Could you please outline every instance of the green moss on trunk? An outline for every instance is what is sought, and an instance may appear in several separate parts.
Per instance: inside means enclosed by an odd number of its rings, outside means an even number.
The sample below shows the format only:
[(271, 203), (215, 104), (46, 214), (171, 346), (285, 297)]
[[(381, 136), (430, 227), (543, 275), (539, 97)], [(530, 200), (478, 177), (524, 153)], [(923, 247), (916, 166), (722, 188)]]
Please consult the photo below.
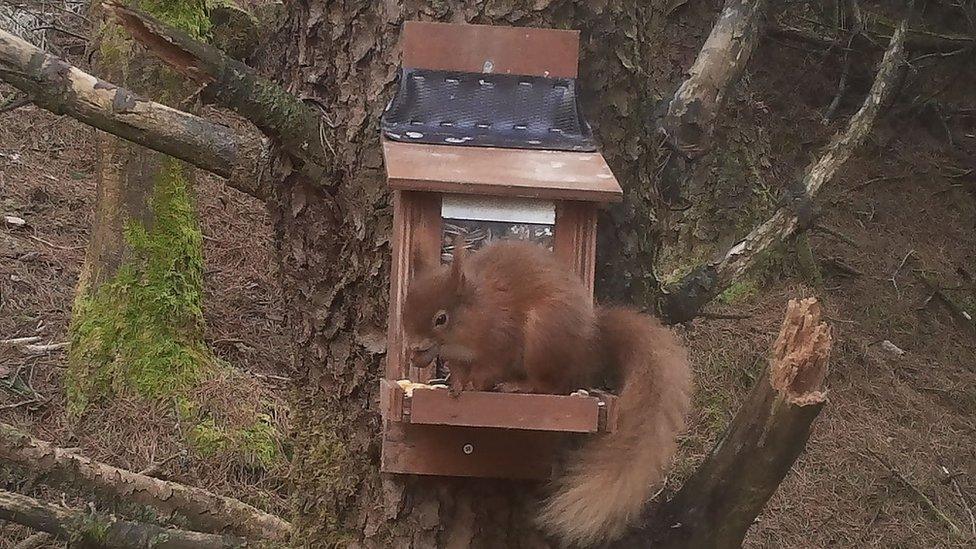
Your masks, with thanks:
[(68, 390), (70, 409), (76, 413), (83, 411), (91, 401), (130, 391), (144, 397), (154, 399), (179, 394), (201, 380), (213, 363), (213, 358), (203, 342), (202, 288), (203, 280), (202, 236), (193, 207), (187, 174), (190, 168), (180, 161), (165, 157), (157, 174), (150, 206), (152, 217), (151, 227), (129, 219), (125, 231), (125, 241), (129, 248), (129, 256), (111, 280), (77, 297), (74, 307), (69, 360)]
[[(196, 211), (193, 190), (193, 168), (176, 159), (119, 142), (108, 144), (101, 172), (98, 220), (108, 253), (90, 254), (89, 260), (98, 262), (90, 272), (100, 273), (96, 280), (83, 280), (75, 301), (70, 331), (71, 345), (66, 385), (69, 412), (76, 417), (94, 407), (112, 414), (118, 401), (132, 398), (173, 403), (161, 421), (179, 423), (188, 447), (200, 456), (228, 459), (245, 466), (270, 468), (281, 461), (281, 436), (257, 385), (214, 357), (204, 339), (202, 235)], [(184, 79), (158, 62), (133, 41), (120, 26), (106, 19), (99, 24), (99, 73), (173, 106), (193, 92)], [(129, 0), (130, 4), (199, 39), (206, 39), (212, 30), (208, 12), (214, 0)], [(213, 394), (232, 394), (237, 397), (214, 403)], [(105, 256), (119, 261), (109, 265), (100, 262)]]
[(220, 0), (135, 0), (130, 3), (135, 7), (155, 17), (164, 23), (184, 31), (192, 37), (198, 39), (205, 39), (209, 34), (211, 27), (209, 12), (212, 6), (218, 4)]

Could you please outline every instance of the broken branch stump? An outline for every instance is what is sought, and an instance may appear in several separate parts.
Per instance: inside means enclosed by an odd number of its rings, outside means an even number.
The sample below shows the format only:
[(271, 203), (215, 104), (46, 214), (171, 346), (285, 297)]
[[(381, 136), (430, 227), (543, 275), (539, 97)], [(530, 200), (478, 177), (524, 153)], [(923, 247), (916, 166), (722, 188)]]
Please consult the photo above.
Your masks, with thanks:
[(778, 338), (773, 345), (768, 368), (748, 396), (727, 430), (706, 459), (672, 499), (650, 514), (642, 527), (620, 542), (617, 547), (630, 547), (638, 544), (662, 547), (740, 547), (746, 533), (805, 447), (813, 422), (826, 402), (824, 383), (832, 339), (829, 326), (821, 321), (820, 306), (813, 297), (801, 300), (791, 300)]

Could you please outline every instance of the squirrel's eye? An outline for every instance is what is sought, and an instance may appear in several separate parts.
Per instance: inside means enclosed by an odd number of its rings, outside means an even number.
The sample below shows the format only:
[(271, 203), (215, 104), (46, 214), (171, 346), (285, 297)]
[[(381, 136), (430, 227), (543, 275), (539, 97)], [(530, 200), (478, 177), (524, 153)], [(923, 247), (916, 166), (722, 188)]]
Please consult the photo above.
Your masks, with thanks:
[(433, 323), (435, 327), (444, 326), (448, 321), (448, 316), (447, 312), (443, 311), (438, 311), (435, 315), (433, 319)]

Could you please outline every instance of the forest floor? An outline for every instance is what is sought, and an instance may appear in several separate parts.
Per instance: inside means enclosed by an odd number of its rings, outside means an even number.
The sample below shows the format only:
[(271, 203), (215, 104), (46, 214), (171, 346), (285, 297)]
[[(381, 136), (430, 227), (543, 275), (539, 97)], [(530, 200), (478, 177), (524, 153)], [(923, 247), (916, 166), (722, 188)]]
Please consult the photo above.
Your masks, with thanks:
[[(761, 371), (790, 297), (818, 295), (835, 332), (827, 403), (805, 452), (747, 536), (748, 547), (962, 547), (974, 544), (976, 497), (976, 328), (957, 311), (976, 312), (976, 119), (960, 118), (946, 127), (954, 143), (913, 117), (885, 116), (874, 135), (827, 187), (820, 201), (825, 212), (819, 223), (833, 232), (814, 231), (810, 238), (820, 277), (803, 274), (791, 260), (770, 267), (752, 284), (727, 293), (709, 312), (747, 316), (736, 320), (700, 319), (678, 330), (693, 352), (698, 388), (692, 429), (683, 439), (683, 453), (674, 478), (680, 478), (704, 457)], [(66, 342), (72, 297), (90, 231), (95, 193), (93, 132), (74, 121), (29, 106), (0, 116), (0, 214), (24, 219), (24, 226), (0, 223), (0, 339), (40, 335), (42, 343)], [(207, 339), (217, 356), (259, 380), (267, 390), (287, 399), (290, 351), (283, 327), (270, 224), (262, 205), (207, 177), (199, 181), (199, 209), (205, 238)], [(84, 455), (137, 471), (176, 455), (159, 467), (159, 475), (245, 499), (274, 511), (285, 512), (287, 464), (273, 471), (227, 469), (194, 455), (179, 455), (179, 438), (161, 429), (153, 413), (116, 427), (111, 434), (86, 432), (65, 415), (63, 350), (27, 355), (19, 347), (0, 345), (0, 420), (60, 446), (75, 448)], [(779, 132), (800, 134), (819, 125), (814, 108), (805, 108), (796, 73), (752, 75), (753, 101), (773, 110), (799, 99), (775, 124)], [(0, 468), (0, 485), (28, 493), (43, 489)], [(27, 535), (27, 531), (0, 522), (0, 549)], [(812, 131), (813, 153), (836, 126)], [(796, 159), (783, 172), (798, 173), (805, 165)]]

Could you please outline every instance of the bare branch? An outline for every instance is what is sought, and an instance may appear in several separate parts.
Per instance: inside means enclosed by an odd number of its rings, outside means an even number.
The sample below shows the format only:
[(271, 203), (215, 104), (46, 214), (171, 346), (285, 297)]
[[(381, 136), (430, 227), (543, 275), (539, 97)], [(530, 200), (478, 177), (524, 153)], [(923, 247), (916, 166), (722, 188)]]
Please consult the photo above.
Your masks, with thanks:
[(292, 159), (298, 162), (300, 169), (314, 181), (326, 179), (334, 164), (334, 154), (325, 134), (324, 122), (318, 112), (271, 81), (261, 77), (244, 64), (230, 57), (214, 47), (193, 39), (186, 34), (162, 23), (148, 15), (111, 0), (102, 4), (133, 37), (176, 71), (204, 86), (201, 96), (234, 111), (251, 122), (264, 133), (275, 140)]
[(761, 34), (758, 30), (761, 25), (766, 4), (765, 0), (727, 0), (724, 7), (689, 72), (689, 76), (677, 90), (659, 127), (673, 148), (688, 157), (698, 157), (707, 150), (707, 142), (713, 130), (714, 122), (726, 92), (741, 75)]
[(144, 146), (170, 155), (226, 178), (229, 185), (251, 195), (263, 198), (265, 194), (262, 178), (267, 160), (259, 141), (208, 120), (139, 97), (132, 92), (99, 79), (7, 32), (0, 30), (0, 78), (26, 93), (35, 104), (57, 114), (66, 114), (94, 127)]
[[(926, 52), (946, 54), (957, 54), (960, 50), (965, 51), (976, 48), (976, 36), (964, 35), (943, 34), (920, 30), (908, 30), (905, 39), (905, 49), (914, 52)], [(829, 48), (838, 46), (836, 39), (818, 34), (810, 30), (785, 26), (772, 26), (766, 30), (771, 37), (804, 43), (823, 48)], [(884, 40), (890, 41), (893, 36), (893, 28), (885, 26), (883, 22), (878, 21), (878, 29), (871, 30), (865, 29), (856, 36), (850, 47), (855, 49), (868, 50), (879, 49)], [(880, 38), (880, 42), (864, 36)]]
[(86, 546), (115, 549), (224, 549), (248, 546), (247, 542), (240, 538), (165, 528), (144, 523), (117, 520), (113, 518), (50, 504), (16, 493), (0, 490), (0, 519), (16, 522), (53, 535), (65, 541), (80, 542)]
[(45, 532), (40, 532), (32, 535), (13, 546), (13, 549), (38, 549), (42, 547), (49, 546), (54, 539), (54, 537)]
[(773, 345), (767, 372), (757, 383), (727, 430), (706, 459), (671, 500), (649, 514), (644, 523), (616, 546), (623, 547), (648, 546), (661, 547), (740, 547), (745, 534), (805, 447), (813, 422), (826, 402), (824, 383), (832, 340), (829, 325), (820, 321), (820, 307), (814, 298), (790, 301), (779, 336)]
[(941, 509), (920, 489), (880, 454), (869, 448), (867, 450), (868, 454), (876, 460), (898, 479), (904, 486), (914, 493), (933, 514), (949, 527), (951, 533), (955, 536), (963, 536), (963, 530), (950, 518), (946, 512)]
[(825, 183), (831, 179), (838, 169), (864, 141), (872, 129), (879, 110), (894, 86), (904, 62), (904, 48), (907, 23), (903, 21), (894, 34), (881, 62), (871, 90), (858, 112), (852, 117), (846, 130), (833, 138), (818, 161), (807, 170), (798, 187), (770, 218), (720, 255), (695, 269), (676, 284), (666, 289), (660, 312), (672, 322), (683, 322), (694, 318), (703, 306), (745, 273), (769, 250), (803, 230), (814, 218), (813, 199)]
[(235, 499), (222, 496), (197, 488), (157, 479), (101, 463), (58, 448), (20, 432), (6, 424), (0, 423), (0, 461), (19, 466), (33, 473), (62, 482), (93, 489), (103, 497), (131, 502), (151, 507), (166, 516), (177, 514), (184, 517), (190, 527), (202, 531), (217, 533), (229, 533), (252, 539), (285, 540), (291, 531), (291, 525), (283, 520)]
[(727, 0), (725, 5), (689, 72), (689, 76), (678, 88), (669, 104), (667, 112), (658, 123), (658, 132), (664, 136), (663, 144), (670, 149), (658, 170), (656, 187), (666, 201), (674, 202), (680, 197), (681, 189), (695, 159), (706, 153), (710, 149), (715, 120), (724, 102), (724, 96), (740, 78), (749, 59), (762, 34), (759, 30), (764, 16), (766, 0)]

